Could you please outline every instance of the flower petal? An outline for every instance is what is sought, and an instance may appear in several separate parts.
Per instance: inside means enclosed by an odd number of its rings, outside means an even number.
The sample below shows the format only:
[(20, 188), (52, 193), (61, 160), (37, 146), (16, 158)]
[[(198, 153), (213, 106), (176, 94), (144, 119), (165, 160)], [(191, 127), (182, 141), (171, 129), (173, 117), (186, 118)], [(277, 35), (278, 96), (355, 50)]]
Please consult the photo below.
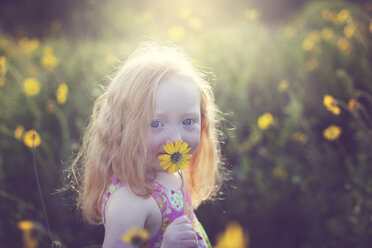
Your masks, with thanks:
[(191, 154), (184, 154), (183, 157), (183, 159), (188, 160), (190, 160), (191, 159), (193, 155)]
[(174, 146), (172, 142), (168, 143), (167, 143), (164, 148), (167, 153), (169, 154), (173, 154), (175, 151), (175, 150)]
[(167, 161), (162, 161), (165, 162), (160, 164), (164, 170), (166, 170), (173, 164)]
[(171, 165), (168, 171), (171, 175), (172, 174), (178, 170), (178, 165), (174, 164), (172, 165)]
[(176, 141), (175, 146), (175, 152), (178, 152), (180, 149), (181, 145), (181, 141), (177, 140), (179, 141)]
[(186, 152), (188, 145), (188, 143), (187, 142), (183, 142), (181, 146), (179, 152), (180, 150), (181, 155), (182, 154), (188, 153)]
[(171, 158), (169, 154), (161, 154), (163, 155), (160, 155), (159, 154), (158, 159), (162, 160), (166, 161), (164, 160), (170, 161), (170, 157)]

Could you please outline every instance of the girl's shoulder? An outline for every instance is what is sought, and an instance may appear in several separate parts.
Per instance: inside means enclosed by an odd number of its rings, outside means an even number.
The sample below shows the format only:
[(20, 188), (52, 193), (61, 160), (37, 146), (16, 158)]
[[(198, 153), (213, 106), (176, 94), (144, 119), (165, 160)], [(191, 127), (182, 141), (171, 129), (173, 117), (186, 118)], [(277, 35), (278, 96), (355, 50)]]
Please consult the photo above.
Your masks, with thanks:
[(133, 193), (129, 186), (122, 185), (110, 194), (107, 200), (105, 208), (106, 219), (110, 212), (114, 212), (120, 211), (121, 215), (126, 213), (133, 214), (133, 212), (141, 212), (141, 214), (146, 213), (149, 209), (147, 208), (149, 200), (148, 198), (144, 198)]
[(120, 237), (134, 227), (144, 228), (148, 219), (152, 212), (154, 207), (149, 198), (146, 199), (135, 194), (131, 191), (129, 186), (122, 186), (116, 189), (110, 196), (105, 207), (104, 215), (105, 223), (105, 230), (104, 247), (121, 247)]

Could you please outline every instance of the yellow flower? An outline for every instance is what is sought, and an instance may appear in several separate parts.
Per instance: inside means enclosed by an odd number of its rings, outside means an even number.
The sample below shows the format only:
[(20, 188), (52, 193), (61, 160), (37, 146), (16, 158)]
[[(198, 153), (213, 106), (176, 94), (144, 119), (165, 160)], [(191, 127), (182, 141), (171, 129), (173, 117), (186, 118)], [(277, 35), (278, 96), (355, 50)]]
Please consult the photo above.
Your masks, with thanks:
[(149, 236), (148, 232), (144, 229), (141, 229), (137, 227), (133, 227), (126, 233), (121, 236), (122, 241), (128, 244), (135, 246), (142, 244), (147, 240)]
[(20, 39), (18, 43), (21, 48), (22, 49), (26, 52), (25, 53), (29, 55), (30, 54), (38, 48), (40, 43), (38, 39), (30, 39), (26, 37), (24, 37)]
[(195, 30), (201, 30), (202, 28), (202, 22), (200, 18), (192, 16), (192, 18), (191, 16), (188, 20), (188, 25)]
[(39, 135), (35, 130), (31, 129), (24, 134), (23, 141), (25, 145), (31, 148), (33, 147), (33, 143), (35, 148), (41, 144), (41, 139)]
[(350, 12), (348, 10), (344, 9), (345, 10), (341, 10), (337, 15), (337, 21), (340, 23), (342, 23), (346, 21), (350, 15)]
[(159, 156), (158, 155), (158, 159), (162, 160), (160, 164), (164, 170), (168, 170), (168, 172), (172, 174), (172, 173), (176, 172), (180, 169), (183, 170), (188, 163), (192, 156), (191, 154), (187, 154), (191, 149), (191, 147), (188, 147), (188, 143), (186, 142), (181, 143), (181, 141), (176, 141), (175, 145), (172, 142), (168, 143), (164, 146), (164, 149), (166, 153)]
[(345, 26), (343, 31), (345, 35), (347, 38), (351, 38), (353, 35), (355, 31), (356, 27), (354, 25), (350, 24)]
[(261, 15), (261, 11), (258, 9), (249, 9), (245, 11), (245, 17), (250, 20), (258, 19)]
[(321, 37), (319, 31), (315, 30), (316, 31), (312, 31), (308, 36), (308, 40), (309, 39), (315, 43), (319, 41)]
[(23, 90), (26, 95), (30, 96), (34, 96), (39, 94), (41, 86), (40, 82), (37, 79), (33, 78), (26, 78), (23, 83)]
[(308, 51), (312, 50), (315, 45), (315, 42), (314, 41), (307, 38), (308, 39), (306, 39), (302, 42), (302, 46), (303, 50)]
[(24, 245), (25, 248), (37, 248), (39, 241), (37, 238), (33, 237), (32, 230), (34, 227), (34, 223), (31, 221), (28, 220), (18, 221), (18, 227), (22, 232), (23, 241)]
[(284, 92), (288, 89), (289, 85), (289, 84), (288, 80), (285, 79), (281, 81), (278, 86), (278, 91), (280, 92)]
[(346, 39), (342, 38), (338, 40), (337, 45), (339, 49), (343, 52), (347, 54), (350, 53), (351, 49), (351, 43)]
[(168, 33), (169, 38), (174, 41), (179, 41), (183, 39), (185, 35), (185, 31), (183, 27), (181, 26), (171, 26), (173, 27), (169, 28)]
[(369, 26), (369, 32), (372, 33), (372, 21), (371, 19)]
[(348, 108), (352, 111), (356, 109), (357, 103), (356, 99), (353, 99), (349, 100), (348, 104)]
[(272, 172), (274, 177), (275, 177), (283, 181), (287, 180), (288, 176), (288, 174), (286, 170), (279, 166), (276, 166), (273, 170)]
[(335, 106), (336, 102), (336, 100), (330, 95), (326, 94), (325, 96), (324, 94), (323, 101), (324, 106), (326, 106), (328, 108), (334, 106)]
[(48, 70), (53, 70), (56, 65), (57, 65), (59, 61), (57, 57), (54, 56), (53, 52), (51, 47), (48, 46), (44, 48), (43, 52), (43, 56), (41, 60), (41, 64)]
[(56, 95), (57, 101), (59, 104), (64, 104), (66, 101), (68, 93), (68, 88), (67, 84), (63, 83), (62, 84), (61, 83), (56, 91)]
[(334, 35), (334, 31), (330, 28), (326, 27), (322, 29), (321, 34), (321, 35), (324, 40), (328, 40), (332, 39)]
[(341, 113), (341, 109), (337, 106), (337, 101), (330, 95), (326, 94), (325, 96), (324, 94), (323, 102), (324, 106), (335, 115), (339, 115)]
[(21, 140), (24, 130), (24, 127), (20, 125), (18, 125), (14, 131), (14, 137), (19, 140)]
[(341, 134), (342, 131), (341, 128), (335, 125), (331, 125), (323, 131), (323, 137), (330, 141), (332, 141), (338, 139)]
[(248, 247), (249, 239), (249, 237), (244, 235), (244, 232), (242, 227), (236, 222), (229, 222), (227, 226), (225, 231), (222, 235), (220, 234), (217, 239), (217, 244), (214, 248), (243, 248)]
[(6, 64), (6, 57), (4, 56), (0, 56), (0, 76), (3, 77), (5, 76), (7, 71)]
[(271, 113), (265, 113), (259, 117), (257, 123), (260, 129), (265, 130), (273, 123), (274, 119)]
[(18, 228), (22, 231), (28, 231), (33, 229), (34, 225), (32, 221), (26, 220), (22, 220), (24, 221), (19, 221), (18, 224)]

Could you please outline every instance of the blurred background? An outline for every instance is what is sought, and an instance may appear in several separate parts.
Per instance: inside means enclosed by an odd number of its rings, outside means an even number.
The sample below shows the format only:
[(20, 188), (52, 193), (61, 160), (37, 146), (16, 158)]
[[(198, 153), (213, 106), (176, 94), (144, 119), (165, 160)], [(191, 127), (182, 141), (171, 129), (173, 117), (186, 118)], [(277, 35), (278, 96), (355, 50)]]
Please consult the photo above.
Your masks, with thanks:
[[(164, 41), (171, 41), (185, 48), (194, 60), (195, 66), (214, 73), (211, 79), (217, 104), (224, 114), (225, 121), (220, 125), (224, 135), (222, 150), (226, 168), (231, 171), (231, 180), (224, 187), (218, 200), (204, 204), (196, 211), (215, 247), (292, 248), (371, 247), (372, 237), (372, 1), (248, 0), (159, 0), (155, 1), (135, 0), (0, 0), (0, 239), (2, 247), (98, 247), (102, 244), (104, 231), (102, 226), (91, 226), (85, 223), (75, 209), (73, 202), (75, 195), (71, 192), (56, 195), (56, 190), (62, 186), (64, 169), (68, 166), (79, 145), (95, 100), (102, 92), (101, 84), (107, 85), (108, 79), (138, 44), (152, 36)], [(32, 132), (36, 133), (36, 157), (42, 189), (51, 230), (49, 235), (38, 191), (32, 160)]]

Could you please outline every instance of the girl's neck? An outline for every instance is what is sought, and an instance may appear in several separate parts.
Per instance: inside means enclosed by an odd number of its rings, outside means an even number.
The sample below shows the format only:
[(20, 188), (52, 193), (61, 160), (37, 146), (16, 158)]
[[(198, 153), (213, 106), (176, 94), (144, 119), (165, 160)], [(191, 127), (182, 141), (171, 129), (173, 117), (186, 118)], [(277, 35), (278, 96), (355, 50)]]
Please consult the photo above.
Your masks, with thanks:
[(179, 174), (180, 173), (176, 173), (170, 174), (169, 173), (165, 171), (160, 171), (162, 172), (157, 172), (155, 179), (156, 182), (166, 187), (171, 189), (176, 190), (180, 189), (182, 185), (182, 180)]

